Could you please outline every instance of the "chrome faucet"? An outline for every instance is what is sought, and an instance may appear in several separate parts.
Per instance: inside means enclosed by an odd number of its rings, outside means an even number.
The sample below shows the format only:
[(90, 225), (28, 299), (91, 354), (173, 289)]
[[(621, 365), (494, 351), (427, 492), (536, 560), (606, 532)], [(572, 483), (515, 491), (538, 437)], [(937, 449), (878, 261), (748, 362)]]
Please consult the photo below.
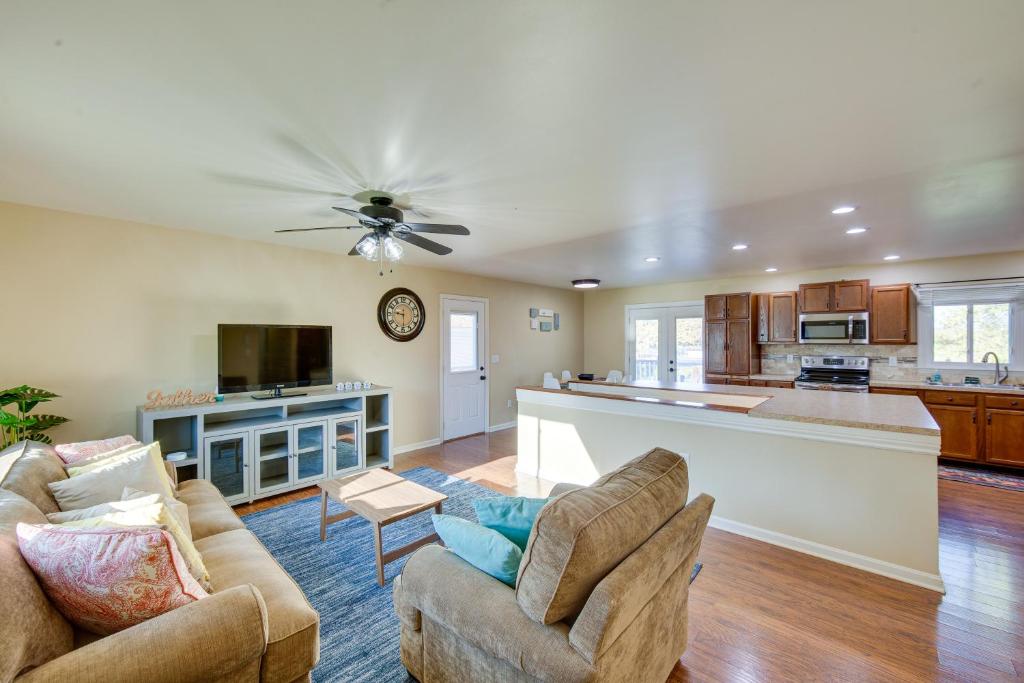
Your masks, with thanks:
[(995, 378), (994, 385), (1004, 384), (1008, 377), (1008, 367), (1004, 366), (1004, 369), (1002, 375), (1000, 375), (1000, 365), (998, 355), (991, 351), (984, 354), (981, 361), (983, 363), (988, 362), (989, 355), (995, 359)]

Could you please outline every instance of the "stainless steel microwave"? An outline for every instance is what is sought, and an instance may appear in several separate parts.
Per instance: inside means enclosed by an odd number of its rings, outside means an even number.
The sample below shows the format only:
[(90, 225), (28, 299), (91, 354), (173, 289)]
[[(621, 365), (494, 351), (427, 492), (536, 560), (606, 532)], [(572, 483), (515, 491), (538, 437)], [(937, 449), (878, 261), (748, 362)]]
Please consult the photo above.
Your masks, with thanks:
[(842, 344), (867, 344), (869, 340), (869, 315), (866, 311), (847, 314), (803, 314), (799, 316), (799, 343)]

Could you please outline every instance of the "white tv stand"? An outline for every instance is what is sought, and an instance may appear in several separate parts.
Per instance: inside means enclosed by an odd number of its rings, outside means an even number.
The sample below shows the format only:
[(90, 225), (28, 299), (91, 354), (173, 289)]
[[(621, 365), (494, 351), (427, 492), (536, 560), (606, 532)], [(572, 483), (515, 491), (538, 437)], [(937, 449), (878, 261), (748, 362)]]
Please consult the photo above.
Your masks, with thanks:
[(375, 386), (367, 390), (348, 392), (303, 389), (305, 395), (256, 400), (247, 395), (227, 396), (223, 402), (163, 409), (144, 410), (141, 406), (137, 408), (137, 435), (142, 442), (160, 441), (163, 454), (184, 450), (188, 458), (175, 462), (180, 480), (206, 479), (218, 487), (229, 503), (238, 504), (308, 486), (318, 481), (373, 467), (391, 467), (393, 463), (391, 443), (392, 407), (390, 387)]

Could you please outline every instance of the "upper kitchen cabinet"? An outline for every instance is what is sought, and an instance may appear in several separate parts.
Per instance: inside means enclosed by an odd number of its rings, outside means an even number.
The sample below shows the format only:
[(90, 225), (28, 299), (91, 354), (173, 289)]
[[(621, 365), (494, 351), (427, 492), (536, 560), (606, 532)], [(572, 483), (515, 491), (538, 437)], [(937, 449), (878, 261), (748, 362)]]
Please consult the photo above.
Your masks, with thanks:
[(799, 303), (800, 313), (822, 313), (867, 311), (869, 307), (869, 280), (847, 280), (835, 282), (807, 284), (800, 285), (799, 292)]
[(841, 281), (834, 283), (833, 312), (856, 312), (867, 311), (869, 307), (869, 280), (857, 280)]
[(751, 315), (751, 293), (737, 293), (735, 294), (709, 295), (705, 297), (705, 319), (710, 320), (743, 319), (749, 319)]
[(916, 343), (916, 310), (911, 284), (901, 284), (870, 287), (870, 342), (874, 344), (907, 344)]
[(756, 295), (757, 320), (757, 343), (795, 343), (797, 339), (797, 306), (798, 294), (794, 291), (784, 292), (764, 293)]

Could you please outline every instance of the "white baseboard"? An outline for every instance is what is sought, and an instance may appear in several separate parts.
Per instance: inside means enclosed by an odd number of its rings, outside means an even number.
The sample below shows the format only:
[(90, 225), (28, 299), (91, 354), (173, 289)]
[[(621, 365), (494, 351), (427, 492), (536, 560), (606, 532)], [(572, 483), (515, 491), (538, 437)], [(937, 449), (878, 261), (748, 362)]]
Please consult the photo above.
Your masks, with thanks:
[(439, 438), (434, 438), (428, 440), (399, 446), (395, 446), (392, 450), (393, 455), (398, 455), (417, 450), (439, 445), (441, 442)]
[(945, 594), (944, 583), (940, 575), (927, 573), (922, 571), (807, 540), (712, 515), (709, 523), (711, 527), (786, 548), (925, 588)]
[(504, 430), (516, 427), (517, 423), (514, 419), (513, 421), (505, 423), (490, 426), (487, 430), (489, 432), (495, 432)]

